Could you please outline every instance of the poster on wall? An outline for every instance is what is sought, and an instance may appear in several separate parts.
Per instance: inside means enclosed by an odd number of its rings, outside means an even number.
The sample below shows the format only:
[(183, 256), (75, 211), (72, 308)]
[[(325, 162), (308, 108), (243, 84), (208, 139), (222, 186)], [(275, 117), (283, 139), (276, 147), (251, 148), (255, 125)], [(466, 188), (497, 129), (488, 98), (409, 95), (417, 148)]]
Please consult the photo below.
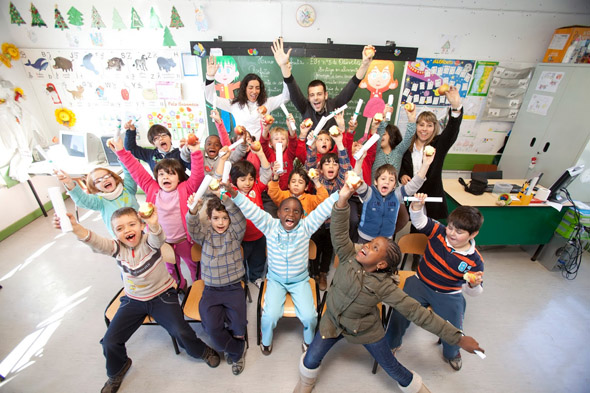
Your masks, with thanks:
[(443, 84), (454, 86), (458, 89), (461, 97), (466, 97), (471, 80), (472, 82), (475, 60), (457, 60), (420, 58), (407, 64), (406, 74), (402, 91), (401, 101), (404, 103), (409, 102), (419, 105), (435, 106), (440, 105), (447, 105), (448, 101), (445, 96), (441, 96), (438, 92), (438, 88)]
[(494, 67), (499, 64), (499, 62), (487, 61), (477, 61), (474, 72), (473, 80), (469, 90), (469, 95), (474, 96), (486, 96), (493, 76)]

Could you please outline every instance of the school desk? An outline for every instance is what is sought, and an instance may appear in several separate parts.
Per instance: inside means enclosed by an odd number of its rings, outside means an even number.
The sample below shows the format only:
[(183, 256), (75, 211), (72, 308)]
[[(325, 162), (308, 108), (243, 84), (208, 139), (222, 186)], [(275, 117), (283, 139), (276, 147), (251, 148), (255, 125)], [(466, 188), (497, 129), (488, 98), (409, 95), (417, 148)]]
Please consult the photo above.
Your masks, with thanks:
[[(548, 243), (567, 209), (563, 208), (559, 211), (546, 204), (530, 204), (526, 206), (497, 206), (496, 202), (498, 198), (498, 194), (486, 193), (479, 195), (474, 195), (466, 192), (457, 179), (443, 179), (443, 184), (447, 199), (448, 207), (450, 212), (460, 206), (473, 206), (478, 208), (484, 216), (484, 223), (475, 239), (477, 245), (539, 245), (538, 252), (543, 244)], [(515, 184), (524, 184), (524, 179), (488, 179), (489, 185), (497, 182)], [(511, 194), (514, 198), (517, 194)]]

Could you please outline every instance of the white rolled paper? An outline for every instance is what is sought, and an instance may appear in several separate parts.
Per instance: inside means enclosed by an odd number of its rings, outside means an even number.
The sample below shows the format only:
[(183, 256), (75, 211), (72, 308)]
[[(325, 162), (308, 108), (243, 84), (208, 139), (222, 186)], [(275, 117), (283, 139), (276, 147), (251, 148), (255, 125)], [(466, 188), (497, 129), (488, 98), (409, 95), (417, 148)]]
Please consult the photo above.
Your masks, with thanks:
[(359, 100), (356, 107), (353, 115), (352, 118), (353, 121), (356, 121), (357, 118), (360, 113), (360, 110), (362, 106), (364, 100), (360, 99)]
[(373, 134), (363, 145), (360, 150), (355, 153), (353, 157), (356, 159), (354, 160), (359, 160), (365, 152), (369, 150), (380, 138), (380, 134)]
[(212, 108), (213, 110), (217, 110), (217, 95), (215, 94), (213, 98)]
[(114, 139), (117, 140), (121, 138), (122, 128), (123, 127), (117, 127), (115, 130)]
[[(426, 197), (425, 200), (425, 202), (437, 202), (441, 203), (443, 202), (443, 198), (441, 197)], [(406, 196), (405, 198), (404, 196), (404, 201), (414, 202), (415, 201), (420, 201), (417, 197), (411, 196)]]
[(63, 198), (61, 192), (61, 187), (48, 187), (48, 193), (53, 206), (55, 212), (60, 219), (60, 225), (63, 232), (71, 232), (73, 229), (69, 217), (67, 216), (67, 212)]
[(314, 140), (317, 135), (322, 129), (329, 119), (330, 119), (335, 115), (331, 114), (327, 116), (324, 116), (320, 119), (313, 132), (312, 133), (313, 138), (308, 138), (307, 145), (311, 146), (313, 144)]
[(221, 182), (223, 183), (227, 183), (229, 179), (231, 169), (232, 165), (230, 161), (227, 161), (224, 163), (224, 167)]
[(338, 114), (348, 108), (348, 106), (349, 105), (345, 104), (344, 105), (338, 108), (334, 111), (333, 110), (332, 115), (334, 115)]
[[(245, 141), (241, 138), (235, 142), (230, 145), (228, 151), (230, 152), (236, 148)], [(225, 154), (225, 152), (220, 152), (219, 155), (219, 157), (223, 157)]]
[[(392, 106), (394, 98), (394, 95), (392, 94), (390, 95), (389, 95), (387, 104), (388, 106)], [(386, 120), (389, 121), (391, 120), (391, 116), (392, 112), (388, 112), (386, 115)]]
[[(289, 115), (289, 113), (285, 105), (283, 104), (279, 105), (287, 118)], [(298, 130), (297, 129), (296, 125), (294, 121), (289, 121), (289, 125), (292, 130), (294, 131)]]
[(188, 205), (190, 211), (191, 210), (195, 208), (197, 204), (199, 199), (203, 196), (209, 186), (209, 185), (213, 179), (213, 177), (209, 175), (205, 175), (205, 176), (202, 182), (194, 195), (194, 200), (192, 204)]
[(280, 167), (277, 171), (279, 174), (284, 172), (284, 168), (282, 167), (284, 166), (283, 159), (283, 147), (282, 143), (278, 142), (275, 146), (276, 152), (276, 160), (279, 164), (279, 168)]

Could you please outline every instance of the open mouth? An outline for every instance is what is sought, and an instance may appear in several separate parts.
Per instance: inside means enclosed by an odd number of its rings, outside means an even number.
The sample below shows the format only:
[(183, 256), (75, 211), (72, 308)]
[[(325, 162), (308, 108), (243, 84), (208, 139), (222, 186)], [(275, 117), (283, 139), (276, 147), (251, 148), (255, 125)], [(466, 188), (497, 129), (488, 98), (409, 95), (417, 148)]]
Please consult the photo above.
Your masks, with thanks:
[(161, 143), (160, 146), (160, 148), (165, 151), (167, 151), (168, 147), (168, 144), (164, 142), (165, 143)]
[(382, 194), (387, 193), (389, 191), (389, 187), (385, 186), (382, 186), (380, 190)]
[(250, 94), (249, 97), (250, 101), (255, 102), (257, 99), (258, 95), (256, 94)]
[(366, 257), (367, 255), (367, 251), (365, 247), (363, 247), (362, 249), (361, 247), (361, 251), (360, 249), (357, 255), (360, 256)]
[(327, 171), (327, 177), (330, 178), (334, 177), (336, 174), (336, 172), (332, 170), (328, 170), (330, 171)]
[(217, 150), (213, 149), (209, 150), (208, 149), (207, 153), (211, 158), (216, 156), (218, 152)]
[(322, 103), (320, 102), (314, 102), (313, 104), (314, 108), (316, 111), (316, 112), (320, 110), (322, 105)]
[(296, 222), (292, 219), (289, 218), (285, 219), (285, 223), (287, 227), (293, 227), (295, 223)]
[(111, 182), (104, 182), (103, 185), (104, 188), (107, 189), (112, 188), (110, 187), (114, 184)]
[(171, 182), (167, 180), (163, 180), (165, 181), (162, 181), (162, 186), (165, 187), (169, 187), (171, 186)]
[(136, 237), (136, 235), (134, 234), (129, 234), (125, 236), (125, 239), (130, 242), (132, 243)]

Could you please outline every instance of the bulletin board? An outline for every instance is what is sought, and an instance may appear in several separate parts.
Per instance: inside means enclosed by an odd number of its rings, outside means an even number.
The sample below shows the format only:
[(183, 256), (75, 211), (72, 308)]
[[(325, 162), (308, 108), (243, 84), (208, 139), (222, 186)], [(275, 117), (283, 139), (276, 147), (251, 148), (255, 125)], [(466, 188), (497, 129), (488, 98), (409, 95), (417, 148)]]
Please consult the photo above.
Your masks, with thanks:
[(93, 132), (98, 135), (111, 135), (121, 123), (131, 119), (135, 121), (142, 136), (152, 124), (162, 124), (171, 130), (174, 141), (183, 137), (190, 132), (206, 131), (206, 125), (203, 94), (199, 94), (197, 99), (189, 101), (183, 99), (183, 75), (184, 69), (181, 54), (178, 50), (162, 49), (155, 51), (142, 50), (52, 49), (21, 49), (21, 61), (49, 125), (55, 125), (55, 134), (62, 127), (56, 122), (54, 113), (56, 109), (64, 107), (74, 111), (76, 118), (74, 129)]

